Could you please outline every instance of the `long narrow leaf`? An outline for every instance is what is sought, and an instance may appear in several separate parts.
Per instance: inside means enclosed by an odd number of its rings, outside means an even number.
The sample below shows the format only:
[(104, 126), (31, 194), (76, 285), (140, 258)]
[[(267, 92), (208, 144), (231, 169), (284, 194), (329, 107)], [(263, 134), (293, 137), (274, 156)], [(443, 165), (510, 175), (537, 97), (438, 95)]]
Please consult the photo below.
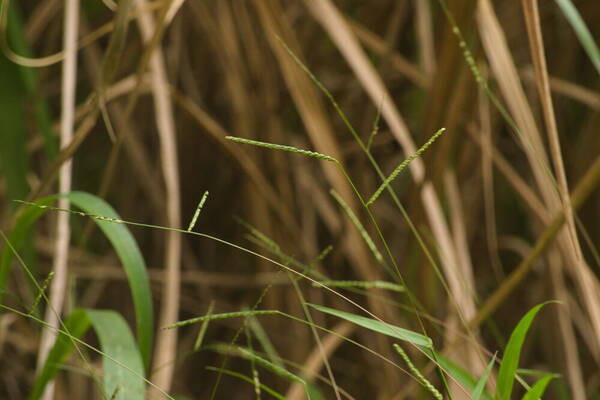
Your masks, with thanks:
[(490, 374), (494, 365), (496, 358), (495, 353), (485, 370), (477, 384), (472, 393), (471, 400), (478, 400), (481, 398)]
[[(151, 294), (146, 265), (136, 241), (125, 225), (103, 220), (94, 219), (95, 222), (110, 241), (118, 255), (122, 263), (127, 276), (132, 294), (135, 309), (137, 336), (140, 349), (145, 366), (148, 367), (152, 348), (153, 328), (153, 310)], [(73, 204), (90, 214), (99, 215), (111, 218), (119, 219), (120, 217), (110, 205), (96, 196), (83, 192), (74, 192), (65, 195)]]
[(402, 328), (389, 324), (369, 318), (341, 311), (318, 305), (308, 304), (310, 306), (322, 312), (336, 316), (373, 331), (405, 341), (427, 348), (432, 348), (432, 339), (419, 333)]
[[(73, 192), (64, 195), (76, 206), (91, 214), (106, 217), (106, 220), (95, 218), (93, 219), (112, 244), (122, 264), (127, 276), (131, 291), (135, 310), (138, 343), (145, 367), (148, 367), (152, 347), (153, 329), (153, 311), (151, 294), (146, 265), (140, 250), (134, 238), (124, 224), (118, 224), (107, 219), (120, 220), (119, 216), (109, 204), (96, 196), (83, 192)], [(10, 241), (17, 250), (22, 246), (26, 236), (34, 222), (48, 210), (44, 207), (56, 200), (58, 196), (54, 195), (37, 201), (35, 205), (31, 205), (22, 212), (9, 237)], [(0, 295), (5, 286), (9, 274), (13, 255), (11, 251), (5, 248), (0, 257)]]
[(87, 315), (99, 338), (103, 355), (103, 383), (105, 396), (110, 399), (119, 400), (144, 400), (145, 396), (144, 365), (138, 348), (127, 324), (121, 315), (114, 311), (104, 310), (87, 310)]
[(548, 374), (542, 378), (537, 381), (528, 391), (523, 397), (522, 400), (537, 400), (541, 399), (547, 387), (551, 380), (557, 377), (559, 375), (552, 374)]
[[(469, 373), (451, 361), (440, 354), (430, 349), (423, 349), (425, 353), (429, 355), (430, 358), (435, 360), (443, 371), (449, 375), (465, 389), (472, 393), (476, 390), (478, 381)], [(492, 400), (491, 396), (484, 390), (480, 398), (483, 400)]]
[(497, 386), (497, 395), (502, 400), (509, 400), (511, 396), (517, 368), (523, 343), (526, 335), (536, 315), (546, 303), (542, 303), (532, 308), (520, 321), (512, 333), (505, 351), (498, 375)]

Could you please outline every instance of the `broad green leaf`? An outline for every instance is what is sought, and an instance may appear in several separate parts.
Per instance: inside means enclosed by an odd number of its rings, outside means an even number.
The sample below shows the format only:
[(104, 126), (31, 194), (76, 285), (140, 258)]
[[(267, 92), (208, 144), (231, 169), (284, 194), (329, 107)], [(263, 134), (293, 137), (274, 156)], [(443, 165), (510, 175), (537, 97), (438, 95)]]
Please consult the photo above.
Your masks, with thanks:
[[(95, 218), (94, 221), (112, 244), (122, 264), (127, 276), (131, 291), (135, 310), (138, 343), (145, 367), (148, 367), (152, 348), (153, 328), (153, 313), (151, 293), (145, 261), (134, 238), (125, 225)], [(31, 205), (22, 212), (9, 237), (9, 239), (17, 251), (23, 244), (24, 239), (32, 224), (46, 211), (43, 206), (50, 204), (59, 196), (55, 195), (37, 201), (37, 206)], [(121, 219), (113, 208), (103, 200), (91, 194), (83, 192), (73, 192), (64, 195), (75, 205), (89, 214), (116, 219)], [(5, 247), (0, 258), (0, 291), (5, 288), (13, 256), (12, 251)]]
[[(48, 382), (52, 380), (58, 371), (59, 367), (70, 353), (73, 348), (73, 340), (62, 332), (60, 332), (54, 345), (49, 353), (43, 368), (40, 373), (36, 378), (31, 392), (28, 398), (30, 400), (36, 400), (40, 398)], [(80, 339), (85, 333), (89, 327), (89, 320), (86, 311), (82, 309), (74, 310), (65, 322), (65, 330), (73, 337)]]
[(478, 400), (481, 398), (490, 374), (494, 365), (496, 358), (495, 353), (485, 370), (477, 384), (472, 393), (471, 400)]
[(310, 306), (324, 313), (336, 316), (373, 331), (421, 346), (427, 348), (432, 348), (432, 340), (428, 337), (419, 333), (402, 328), (383, 322), (357, 315), (341, 311), (318, 305), (308, 304)]
[[(127, 276), (132, 294), (135, 310), (138, 342), (145, 366), (148, 367), (152, 348), (153, 328), (153, 310), (150, 286), (145, 262), (136, 241), (125, 225), (108, 221), (94, 219), (95, 222), (110, 241), (118, 255), (122, 263)], [(120, 217), (108, 203), (94, 195), (84, 192), (74, 192), (65, 195), (72, 203), (87, 213), (111, 218), (120, 219)]]
[(528, 391), (523, 397), (522, 400), (537, 400), (541, 399), (547, 387), (551, 380), (557, 377), (559, 375), (552, 374), (548, 374), (542, 378), (537, 381)]
[(526, 335), (536, 315), (546, 303), (542, 303), (532, 308), (520, 321), (512, 333), (506, 348), (501, 365), (499, 370), (497, 382), (497, 395), (502, 400), (509, 400), (511, 397), (515, 376), (519, 361), (522, 346)]
[(591, 34), (581, 16), (571, 1), (572, 0), (555, 0), (576, 34), (582, 46), (588, 55), (599, 75), (600, 73), (600, 52)]
[(144, 365), (138, 348), (127, 324), (121, 315), (114, 311), (106, 310), (87, 310), (87, 315), (99, 338), (103, 355), (103, 385), (106, 398), (117, 400), (145, 400)]

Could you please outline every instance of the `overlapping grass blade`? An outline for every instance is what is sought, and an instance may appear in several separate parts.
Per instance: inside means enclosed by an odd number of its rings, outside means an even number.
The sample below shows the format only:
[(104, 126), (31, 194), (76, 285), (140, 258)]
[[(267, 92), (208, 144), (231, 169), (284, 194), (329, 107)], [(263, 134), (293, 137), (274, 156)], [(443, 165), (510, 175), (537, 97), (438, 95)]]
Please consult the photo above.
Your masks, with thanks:
[(520, 321), (513, 331), (506, 347), (498, 375), (497, 384), (497, 397), (503, 400), (509, 400), (511, 397), (515, 376), (519, 361), (522, 346), (526, 335), (535, 317), (542, 307), (549, 303), (542, 303), (532, 308)]
[[(146, 264), (136, 241), (125, 225), (105, 220), (93, 219), (112, 244), (122, 263), (128, 279), (133, 299), (136, 317), (136, 326), (138, 343), (144, 364), (148, 367), (152, 349), (153, 333), (154, 328), (152, 298)], [(84, 192), (73, 192), (66, 195), (73, 204), (88, 213), (117, 219), (121, 218), (108, 203), (94, 195)]]
[(427, 348), (432, 348), (432, 339), (419, 333), (402, 328), (389, 324), (369, 318), (330, 308), (318, 305), (307, 303), (311, 307), (319, 311), (344, 319), (367, 329), (408, 342), (412, 343), (419, 346)]

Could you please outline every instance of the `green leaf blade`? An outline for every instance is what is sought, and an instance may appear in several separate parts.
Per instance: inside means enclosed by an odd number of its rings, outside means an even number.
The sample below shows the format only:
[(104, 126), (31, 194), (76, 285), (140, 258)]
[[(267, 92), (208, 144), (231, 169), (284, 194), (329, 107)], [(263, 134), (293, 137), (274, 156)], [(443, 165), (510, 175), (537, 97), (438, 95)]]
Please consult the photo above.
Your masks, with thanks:
[(103, 369), (104, 373), (103, 382), (105, 396), (110, 399), (119, 400), (145, 400), (144, 364), (137, 345), (126, 322), (121, 315), (114, 311), (106, 310), (87, 310), (87, 315), (99, 338), (103, 354)]
[(318, 305), (308, 304), (308, 305), (317, 310), (346, 320), (365, 328), (404, 341), (409, 342), (422, 347), (429, 348), (433, 346), (431, 338), (416, 332), (412, 331), (389, 324), (369, 318), (341, 311)]
[(542, 378), (537, 381), (528, 391), (523, 397), (522, 400), (537, 400), (541, 399), (547, 387), (551, 380), (557, 377), (559, 375), (552, 374), (548, 374)]
[[(93, 218), (93, 220), (110, 241), (121, 261), (129, 282), (135, 309), (137, 335), (140, 351), (145, 364), (148, 368), (151, 354), (153, 335), (153, 310), (151, 293), (146, 264), (136, 241), (125, 225)], [(65, 195), (72, 203), (87, 213), (117, 219), (121, 218), (110, 205), (98, 197), (85, 192), (72, 192)]]
[(472, 392), (471, 400), (479, 400), (484, 392), (485, 386), (488, 380), (496, 359), (495, 353), (491, 361), (490, 361), (480, 379)]
[(543, 303), (534, 307), (523, 317), (515, 328), (512, 333), (505, 351), (498, 375), (497, 384), (497, 395), (502, 400), (509, 400), (511, 397), (515, 376), (519, 361), (522, 346), (526, 335), (535, 317), (542, 307), (549, 303)]

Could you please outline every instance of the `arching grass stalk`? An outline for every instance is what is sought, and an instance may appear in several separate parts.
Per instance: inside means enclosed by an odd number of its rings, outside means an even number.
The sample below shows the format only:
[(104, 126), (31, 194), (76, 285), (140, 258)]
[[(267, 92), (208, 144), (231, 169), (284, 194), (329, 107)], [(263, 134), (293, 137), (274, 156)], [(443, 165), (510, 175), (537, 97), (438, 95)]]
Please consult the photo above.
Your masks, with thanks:
[[(387, 324), (382, 319), (367, 309), (351, 299), (330, 287), (288, 266), (261, 254), (226, 240), (204, 233), (189, 231), (183, 229), (130, 221), (91, 214), (88, 214), (78, 211), (23, 201), (17, 202), (31, 206), (69, 213), (80, 216), (84, 216), (104, 221), (146, 228), (178, 232), (208, 239), (241, 251), (254, 256), (271, 263), (282, 269), (290, 272), (305, 279), (338, 297), (360, 310), (370, 317), (382, 323)], [(356, 345), (372, 353), (396, 366), (404, 371), (401, 367), (378, 353), (359, 343), (351, 341)], [(424, 354), (434, 362), (438, 368), (448, 373), (439, 363), (428, 354), (424, 352)], [(317, 325), (316, 327), (329, 333), (333, 332)], [(413, 304), (414, 311), (419, 318), (419, 313)], [(397, 331), (396, 326), (390, 325), (390, 329)], [(258, 304), (264, 296), (265, 290), (257, 302)], [(411, 299), (412, 297), (407, 287), (407, 293)], [(389, 248), (385, 242), (388, 254), (390, 254)], [(289, 316), (290, 318), (299, 320), (297, 317)], [(462, 388), (462, 384), (456, 383)], [(362, 196), (360, 198), (363, 205)], [(0, 307), (4, 307), (0, 303)], [(379, 233), (381, 237), (381, 231)], [(300, 320), (306, 322), (308, 321)]]
[[(418, 302), (416, 298), (408, 288), (403, 278), (394, 256), (373, 214), (347, 172), (340, 161), (330, 156), (320, 153), (297, 148), (292, 146), (282, 145), (228, 136), (226, 138), (235, 142), (244, 144), (255, 145), (275, 150), (280, 150), (300, 154), (335, 163), (344, 176), (362, 205), (365, 209), (383, 244), (396, 272), (395, 278), (398, 279), (399, 283), (406, 288), (406, 292), (419, 322), (423, 334), (427, 336), (426, 330), (417, 307)], [(417, 346), (417, 349), (437, 365), (441, 369), (443, 369), (435, 358), (435, 352), (432, 357)], [(458, 381), (459, 386), (466, 394), (466, 391)], [(436, 139), (444, 131), (438, 131)], [(383, 189), (392, 187), (388, 183)], [(445, 377), (441, 374), (443, 380), (446, 387)], [(406, 164), (406, 165), (415, 158), (414, 156)], [(461, 320), (466, 324), (461, 315)], [(374, 315), (370, 312), (369, 315)], [(378, 317), (377, 320), (381, 321)], [(361, 147), (364, 147), (364, 143)]]

